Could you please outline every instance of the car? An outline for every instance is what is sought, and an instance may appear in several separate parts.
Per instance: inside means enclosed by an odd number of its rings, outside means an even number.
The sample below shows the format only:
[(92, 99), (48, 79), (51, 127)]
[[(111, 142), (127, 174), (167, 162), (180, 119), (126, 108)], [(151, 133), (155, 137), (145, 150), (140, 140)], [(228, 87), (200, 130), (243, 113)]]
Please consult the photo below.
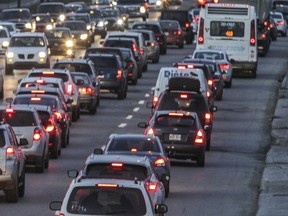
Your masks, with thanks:
[(195, 82), (193, 82), (194, 78), (182, 77), (176, 77), (170, 78), (176, 82), (172, 85), (170, 84), (169, 88), (161, 94), (156, 105), (157, 106), (152, 106), (154, 112), (160, 110), (158, 111), (167, 110), (180, 110), (197, 113), (198, 116), (203, 129), (205, 129), (206, 135), (206, 150), (210, 151), (211, 141), (211, 136), (213, 128), (213, 113), (217, 111), (217, 107), (214, 105), (210, 107), (207, 102), (207, 101), (203, 95), (198, 89), (200, 87), (194, 86)]
[(11, 22), (15, 23), (16, 28), (23, 32), (30, 32), (35, 30), (35, 23), (32, 19), (30, 10), (27, 8), (11, 8), (7, 9), (3, 9), (0, 13), (0, 20), (3, 21), (7, 22)]
[(192, 58), (197, 59), (201, 59), (214, 60), (219, 63), (220, 67), (222, 71), (222, 76), (224, 80), (225, 87), (230, 88), (232, 87), (232, 81), (233, 73), (232, 60), (231, 62), (226, 52), (225, 51), (211, 50), (206, 50), (202, 49), (204, 50), (195, 50), (192, 56)]
[(66, 8), (64, 3), (60, 2), (43, 2), (39, 4), (36, 9), (36, 13), (49, 13), (52, 18), (53, 18), (54, 22), (56, 22), (61, 21), (61, 22), (65, 21), (65, 17), (67, 12), (67, 8)]
[(127, 73), (119, 56), (118, 55), (110, 54), (89, 54), (87, 58), (88, 58), (94, 62), (95, 68), (97, 72), (97, 75), (100, 80), (100, 86), (101, 92), (106, 91), (117, 94), (117, 99), (121, 100), (126, 99), (128, 86)]
[(146, 48), (147, 46), (148, 60), (152, 60), (152, 63), (158, 63), (160, 58), (160, 48), (155, 36), (154, 32), (150, 30), (140, 29), (132, 29), (128, 31), (134, 32), (138, 32), (142, 33), (143, 37), (144, 37)]
[(43, 173), (46, 167), (47, 169), (49, 165), (49, 153), (48, 148), (49, 134), (45, 130), (41, 122), (41, 120), (35, 108), (21, 105), (10, 104), (9, 106), (0, 106), (0, 116), (7, 124), (11, 125), (16, 135), (18, 141), (19, 143), (21, 138), (26, 138), (28, 142), (25, 146), (22, 146), (22, 149), (25, 155), (26, 159), (25, 165), (31, 165), (35, 166), (37, 172)]
[(200, 12), (200, 8), (194, 8), (190, 10), (189, 13), (189, 14), (191, 17), (192, 22), (191, 25), (193, 28), (193, 33), (196, 34), (197, 34), (198, 29), (199, 17)]
[(6, 54), (6, 50), (9, 45), (10, 37), (10, 35), (7, 28), (3, 27), (1, 28), (0, 26), (0, 55), (4, 55)]
[(128, 80), (129, 81), (131, 81), (133, 85), (136, 85), (138, 81), (138, 67), (137, 62), (134, 57), (132, 52), (131, 49), (127, 48), (118, 47), (94, 47), (92, 48), (86, 49), (86, 51), (84, 57), (85, 58), (89, 58), (89, 54), (113, 54), (118, 55), (121, 59), (125, 69), (127, 70)]
[(104, 8), (109, 7), (112, 5), (110, 1), (108, 0), (92, 0), (90, 7), (94, 8), (98, 8), (100, 9), (104, 7)]
[(54, 28), (50, 30), (47, 30), (44, 32), (49, 42), (51, 55), (63, 55), (69, 58), (74, 58), (75, 56), (75, 47), (74, 40), (72, 36), (72, 34), (69, 28), (63, 28), (57, 27), (59, 28)]
[(91, 42), (92, 37), (91, 33), (88, 29), (87, 31), (87, 24), (83, 21), (66, 21), (59, 23), (59, 21), (56, 25), (56, 27), (60, 27), (69, 28), (75, 41), (75, 45), (80, 46), (87, 48), (91, 46), (92, 40)]
[(174, 20), (160, 20), (159, 22), (164, 33), (165, 33), (166, 37), (166, 43), (167, 45), (171, 44), (173, 45), (177, 45), (179, 49), (182, 49), (184, 46), (184, 38), (182, 30), (180, 25), (178, 21)]
[(10, 125), (4, 122), (0, 122), (0, 174), (1, 172), (0, 179), (0, 188), (4, 191), (7, 202), (17, 202), (19, 197), (23, 197), (25, 194), (25, 162), (26, 160), (25, 155), (21, 147), (26, 147), (24, 146), (28, 144), (28, 140), (25, 138), (20, 138), (19, 142), (18, 142), (14, 131)]
[(112, 38), (118, 38), (116, 37), (125, 38), (130, 38), (135, 39), (136, 42), (138, 46), (139, 47), (133, 48), (135, 51), (136, 53), (137, 51), (140, 53), (139, 58), (141, 59), (138, 61), (142, 62), (140, 64), (140, 68), (138, 68), (142, 70), (142, 72), (147, 71), (148, 65), (148, 53), (144, 38), (142, 34), (143, 33), (135, 32), (128, 32), (130, 31), (122, 32), (118, 32), (114, 31), (112, 32), (108, 32), (108, 34), (106, 36), (105, 40)]
[(280, 12), (270, 12), (270, 14), (275, 21), (276, 22), (277, 32), (281, 34), (284, 37), (286, 37), (287, 33), (287, 23), (285, 19), (284, 18), (283, 14)]
[(54, 28), (54, 21), (52, 17), (48, 14), (32, 14), (32, 19), (35, 20), (35, 31), (38, 32), (44, 32), (46, 30), (50, 30)]
[[(216, 88), (216, 90), (214, 89), (215, 96), (216, 100), (222, 100), (223, 95), (224, 81), (222, 74), (223, 73), (220, 68), (219, 64), (215, 61), (212, 60), (198, 59), (185, 58), (182, 62), (189, 65), (187, 66), (188, 68), (191, 63), (193, 66), (193, 68), (195, 64), (197, 68), (199, 66), (204, 66), (208, 67), (211, 74), (212, 74), (213, 84)], [(209, 83), (210, 83), (208, 79), (208, 84), (210, 87)], [(203, 71), (204, 71), (205, 74), (205, 68)]]
[(4, 75), (5, 71), (4, 73), (4, 68), (0, 63), (0, 99), (3, 99), (4, 95)]
[(18, 95), (14, 97), (13, 104), (16, 105), (41, 105), (50, 106), (56, 119), (56, 120), (60, 127), (62, 131), (61, 135), (61, 139), (62, 147), (66, 147), (69, 143), (70, 131), (70, 121), (69, 117), (68, 112), (69, 111), (67, 107), (57, 96), (49, 95), (41, 94), (43, 95), (35, 94), (21, 94), (23, 95)]
[(72, 2), (65, 4), (65, 6), (67, 10), (67, 12), (71, 12), (75, 13), (80, 10), (83, 10), (88, 8), (87, 4), (84, 2)]
[(143, 21), (146, 21), (147, 18), (149, 18), (149, 2), (146, 0), (113, 0), (112, 3), (112, 5), (119, 7), (125, 8), (126, 11), (129, 16), (129, 18), (142, 18)]
[(95, 149), (93, 153), (108, 155), (128, 155), (147, 156), (150, 160), (154, 167), (156, 173), (158, 177), (162, 182), (165, 188), (165, 197), (168, 197), (170, 189), (170, 181), (171, 177), (170, 172), (170, 161), (166, 154), (163, 146), (161, 142), (157, 136), (146, 135), (140, 134), (113, 134), (110, 138), (106, 145), (101, 149)]
[(89, 111), (89, 113), (93, 115), (96, 114), (97, 110), (97, 106), (99, 106), (100, 102), (100, 80), (95, 84), (97, 85), (93, 85), (91, 78), (89, 77), (87, 73), (79, 72), (72, 72), (71, 74), (76, 83), (78, 87), (78, 90), (80, 94), (80, 109), (84, 109)]
[[(165, 192), (163, 184), (158, 178), (153, 165), (148, 157), (144, 157), (132, 155), (97, 155), (93, 154), (89, 155), (85, 163), (85, 168), (79, 173), (77, 178), (90, 178), (97, 179), (101, 178), (106, 179), (121, 179), (142, 181), (145, 183), (153, 204), (164, 204), (165, 200)], [(128, 146), (124, 144), (123, 149)], [(76, 177), (73, 175), (70, 177)]]
[(272, 17), (271, 15), (270, 17), (269, 23), (270, 32), (270, 36), (272, 40), (272, 41), (276, 41), (277, 39), (278, 34), (277, 29), (277, 25), (275, 21)]
[(50, 158), (57, 159), (61, 154), (61, 150), (62, 142), (61, 144), (62, 131), (61, 127), (58, 125), (57, 120), (50, 106), (40, 105), (28, 105), (31, 107), (35, 108), (40, 118), (46, 132), (48, 132), (49, 136), (49, 145), (48, 143), (49, 148), (49, 152)]
[(6, 61), (6, 74), (9, 75), (13, 74), (13, 69), (29, 69), (39, 67), (50, 68), (50, 62), (49, 58), (50, 54), (50, 50), (48, 41), (46, 37), (43, 33), (29, 32), (22, 32), (18, 33), (12, 34), (9, 44), (7, 48)]
[(72, 119), (70, 119), (74, 122), (77, 121), (80, 117), (80, 102), (78, 88), (73, 79), (71, 75), (71, 73), (66, 67), (63, 69), (44, 69), (46, 68), (40, 69), (33, 69), (28, 73), (27, 77), (43, 77), (61, 78), (63, 81), (65, 85), (65, 91), (64, 93), (69, 96), (73, 99), (72, 106)]
[(180, 23), (182, 30), (184, 38), (185, 38), (186, 44), (192, 44), (194, 40), (193, 26), (191, 24), (192, 22), (191, 17), (189, 14), (189, 10), (177, 10), (167, 9), (169, 10), (165, 10), (161, 11), (160, 21), (161, 20), (176, 20)]
[(110, 179), (91, 179), (79, 178), (72, 181), (68, 189), (62, 202), (60, 201), (52, 201), (49, 206), (50, 210), (57, 210), (58, 214), (71, 215), (119, 215), (119, 211), (123, 215), (135, 215), (152, 216), (166, 213), (169, 210), (165, 204), (158, 204), (154, 206), (149, 195), (144, 183), (140, 181), (134, 180)]
[(113, 8), (109, 7), (107, 8), (102, 8), (101, 12), (103, 17), (105, 20), (107, 28), (107, 31), (124, 31), (125, 29), (126, 24), (122, 18), (120, 11), (119, 12), (118, 8)]
[(170, 2), (166, 0), (165, 1), (159, 0), (149, 0), (149, 10), (152, 11), (160, 11), (167, 8), (165, 7), (169, 5), (167, 4), (168, 5), (164, 4)]
[(159, 22), (157, 21), (151, 21), (141, 22), (137, 21), (133, 23), (132, 28), (133, 29), (141, 30), (145, 29), (146, 30), (150, 30), (154, 32), (156, 39), (160, 48), (160, 54), (164, 54), (163, 55), (167, 53), (167, 49), (166, 38), (165, 33), (163, 32)]
[(19, 32), (19, 29), (16, 28), (16, 24), (12, 22), (6, 22), (0, 21), (0, 29), (2, 25), (3, 28), (7, 28), (7, 29), (9, 33), (9, 37), (12, 37), (10, 36), (17, 32)]
[(205, 166), (205, 158), (206, 138), (206, 134), (202, 126), (198, 117), (197, 113), (193, 112), (180, 111), (170, 110), (157, 110), (153, 115), (149, 121), (149, 123), (143, 122), (139, 123), (138, 126), (139, 127), (145, 128), (144, 134), (154, 135), (159, 137), (162, 143), (169, 158), (182, 159), (187, 159), (196, 160), (198, 166), (203, 167)]
[(138, 70), (138, 78), (141, 78), (142, 76), (142, 72), (143, 64), (140, 57), (141, 54), (140, 54), (138, 46), (134, 38), (124, 38), (118, 37), (120, 38), (109, 38), (104, 41), (103, 46), (103, 47), (119, 48), (129, 48), (132, 52), (133, 56), (136, 61)]

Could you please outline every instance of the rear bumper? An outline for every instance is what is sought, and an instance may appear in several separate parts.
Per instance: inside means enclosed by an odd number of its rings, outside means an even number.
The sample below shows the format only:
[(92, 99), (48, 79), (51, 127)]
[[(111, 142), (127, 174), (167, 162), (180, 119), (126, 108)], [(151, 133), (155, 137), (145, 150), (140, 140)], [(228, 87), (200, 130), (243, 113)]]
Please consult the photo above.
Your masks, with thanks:
[(205, 151), (205, 145), (201, 145), (197, 146), (192, 144), (168, 144), (164, 143), (163, 145), (165, 149), (165, 151), (168, 155), (169, 157), (174, 158), (184, 158), (182, 159), (191, 158), (200, 155)]
[(233, 65), (233, 73), (234, 75), (238, 73), (237, 72), (239, 73), (239, 71), (251, 71), (249, 72), (253, 71), (257, 71), (257, 63), (259, 62), (246, 62), (242, 61), (244, 62), (235, 62)]

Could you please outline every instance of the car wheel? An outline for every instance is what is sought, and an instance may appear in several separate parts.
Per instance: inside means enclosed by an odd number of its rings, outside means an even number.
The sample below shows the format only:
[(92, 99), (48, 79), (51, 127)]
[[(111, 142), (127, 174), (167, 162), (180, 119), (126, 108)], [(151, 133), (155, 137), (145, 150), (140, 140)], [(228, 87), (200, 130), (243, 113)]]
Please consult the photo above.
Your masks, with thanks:
[(61, 149), (61, 145), (60, 148), (58, 150), (58, 156), (61, 156), (62, 152)]
[(221, 101), (223, 97), (223, 88), (220, 93), (216, 94), (216, 100)]
[(5, 73), (7, 75), (13, 75), (13, 67), (6, 64), (6, 68)]
[(184, 47), (184, 42), (182, 40), (178, 45), (179, 50), (180, 49), (183, 49)]
[(170, 181), (165, 181), (167, 180), (163, 181), (163, 183), (165, 190), (165, 197), (166, 199), (169, 195), (170, 189)]
[(148, 63), (147, 61), (143, 68), (143, 72), (146, 72), (148, 68)]
[(127, 98), (128, 84), (126, 83), (125, 91), (124, 96), (124, 98)]
[(142, 78), (142, 70), (140, 70), (142, 69), (138, 70), (138, 78)]
[(131, 84), (135, 86), (136, 84), (137, 86), (138, 80), (137, 78), (136, 78), (132, 80), (131, 83)]
[(44, 168), (46, 168), (46, 170), (49, 166), (49, 155), (46, 155), (44, 162)]
[(158, 63), (160, 58), (158, 54), (153, 60), (152, 58), (152, 63)]
[(50, 158), (54, 159), (58, 159), (58, 149), (56, 149), (50, 152)]
[(19, 191), (18, 186), (18, 178), (16, 178), (14, 184), (15, 184), (13, 189), (7, 190), (4, 191), (4, 192), (6, 196), (6, 201), (11, 203), (14, 202), (12, 203), (18, 202)]
[(20, 191), (18, 193), (19, 197), (24, 197), (25, 193), (25, 165), (24, 165), (22, 173), (20, 179), (20, 183), (22, 185), (20, 185), (18, 190)]
[[(66, 131), (62, 131), (61, 140), (61, 147), (66, 148), (67, 144), (67, 138)], [(67, 130), (66, 128), (65, 130)]]
[(231, 80), (229, 82), (225, 82), (225, 87), (227, 88), (231, 88), (232, 84), (232, 77)]
[(45, 162), (45, 158), (44, 155), (41, 159), (41, 163), (40, 166), (36, 166), (36, 172), (41, 173), (43, 173), (45, 169), (45, 164), (46, 166)]
[(92, 106), (89, 110), (89, 114), (94, 115), (96, 114), (97, 110), (97, 105)]
[(283, 31), (285, 32), (282, 32), (282, 36), (285, 37), (286, 37), (287, 33), (287, 31)]
[(160, 54), (164, 55), (167, 54), (167, 47), (166, 46), (162, 48), (160, 52)]
[(203, 151), (199, 156), (198, 154), (197, 161), (197, 166), (200, 167), (204, 167), (205, 165), (205, 151)]
[(72, 122), (76, 122), (78, 118), (78, 109), (76, 108), (75, 107), (72, 111)]
[(186, 40), (186, 44), (192, 44), (193, 42), (193, 35), (191, 34), (192, 35), (187, 35)]
[(125, 92), (126, 88), (124, 87), (123, 87), (118, 91), (117, 95), (117, 99), (119, 100), (123, 100), (125, 97)]
[(209, 140), (207, 140), (206, 145), (206, 151), (210, 151), (211, 138), (211, 136)]

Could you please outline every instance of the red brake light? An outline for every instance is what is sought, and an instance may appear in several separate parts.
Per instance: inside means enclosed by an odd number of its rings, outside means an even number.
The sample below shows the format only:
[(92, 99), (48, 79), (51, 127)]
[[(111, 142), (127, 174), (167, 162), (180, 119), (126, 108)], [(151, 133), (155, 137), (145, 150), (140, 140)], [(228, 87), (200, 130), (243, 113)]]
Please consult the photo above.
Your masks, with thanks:
[(230, 67), (230, 65), (228, 64), (220, 64), (220, 68), (223, 70), (228, 70)]
[(133, 51), (136, 52), (137, 50), (136, 46), (133, 42), (132, 47)]
[(187, 67), (191, 69), (192, 68), (194, 68), (194, 65), (188, 65)]
[(182, 35), (182, 31), (180, 30), (178, 30), (177, 33), (177, 35)]
[(176, 68), (181, 69), (186, 69), (186, 66), (179, 66)]
[(159, 158), (154, 162), (154, 166), (157, 167), (165, 166), (165, 160), (163, 158)]
[(201, 5), (205, 5), (207, 1), (208, 0), (198, 0), (198, 4)]
[(250, 32), (251, 30), (250, 35), (250, 46), (255, 46), (256, 45), (256, 41), (255, 28), (255, 20), (252, 20), (251, 23), (251, 27)]
[(200, 18), (200, 22), (199, 33), (198, 40), (198, 44), (203, 44), (204, 42), (204, 19), (202, 18)]
[(40, 84), (44, 84), (44, 80), (37, 80), (36, 83)]
[(62, 114), (59, 112), (54, 112), (54, 115), (57, 120), (63, 119), (62, 118)]
[(205, 142), (205, 135), (203, 131), (202, 130), (198, 130), (196, 134), (195, 141), (196, 144), (204, 144)]
[(213, 80), (208, 80), (208, 84), (209, 86), (213, 86)]
[(6, 150), (6, 154), (9, 155), (13, 155), (15, 153), (15, 149), (12, 147), (8, 147)]
[(157, 187), (157, 185), (158, 184), (154, 183), (151, 182), (147, 184), (147, 189), (150, 191), (156, 191)]
[(144, 52), (143, 48), (140, 48), (139, 51), (142, 56), (144, 53)]
[(102, 184), (98, 184), (95, 186), (100, 187), (110, 188), (114, 188), (118, 187), (118, 184), (110, 184), (100, 183)]
[(282, 25), (284, 25), (284, 21), (278, 21), (277, 24)]
[(35, 141), (39, 141), (41, 138), (42, 132), (39, 128), (35, 128), (34, 131), (33, 140)]
[(262, 34), (262, 38), (266, 38), (266, 35), (264, 34)]
[(263, 26), (268, 26), (268, 22), (266, 21), (265, 20), (263, 24), (265, 25)]
[(131, 148), (131, 152), (136, 152), (139, 151), (135, 148)]
[(151, 128), (147, 131), (147, 135), (154, 135), (154, 132), (153, 128)]
[(180, 94), (180, 98), (183, 99), (187, 99), (188, 97), (188, 95), (186, 94)]
[(207, 125), (211, 123), (212, 117), (211, 113), (205, 113), (205, 125)]
[(123, 163), (112, 163), (111, 165), (114, 167), (123, 167)]
[(46, 132), (52, 132), (54, 129), (54, 125), (48, 125), (45, 129)]
[(94, 93), (94, 89), (93, 89), (89, 87), (82, 87), (84, 88), (79, 88), (79, 93), (82, 94), (86, 95), (90, 95)]
[(116, 75), (117, 80), (121, 80), (122, 79), (123, 71), (121, 70), (117, 70), (117, 77)]
[(4, 111), (7, 113), (14, 113), (14, 109), (10, 108), (8, 108)]
[(154, 47), (155, 45), (155, 43), (153, 42), (151, 42), (151, 46)]

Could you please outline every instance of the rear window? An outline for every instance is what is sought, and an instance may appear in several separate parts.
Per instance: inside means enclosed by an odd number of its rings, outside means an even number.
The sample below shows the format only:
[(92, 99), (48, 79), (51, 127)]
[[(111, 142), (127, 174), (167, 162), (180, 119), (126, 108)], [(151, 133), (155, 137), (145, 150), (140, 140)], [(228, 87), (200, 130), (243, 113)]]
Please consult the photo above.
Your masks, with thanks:
[(271, 14), (272, 17), (276, 19), (283, 19), (282, 15), (278, 14)]
[(135, 180), (136, 177), (139, 181), (144, 181), (148, 176), (148, 172), (146, 167), (137, 165), (126, 164), (122, 164), (122, 166), (119, 166), (120, 163), (117, 163), (117, 166), (113, 166), (113, 163), (105, 163), (99, 164), (101, 163), (96, 163), (94, 164), (89, 164), (86, 168), (85, 172), (86, 176), (93, 178), (121, 179), (134, 180)]
[(141, 190), (136, 188), (118, 187), (98, 187), (96, 184), (95, 186), (77, 187), (74, 188), (70, 195), (67, 206), (67, 212), (72, 214), (81, 215), (126, 215), (141, 216), (146, 214), (146, 203), (143, 195)]
[(16, 97), (13, 102), (13, 104), (28, 104), (43, 105), (50, 106), (52, 110), (57, 108), (57, 102), (55, 98), (50, 98), (38, 97), (36, 97), (40, 99), (33, 100), (33, 97)]
[(200, 51), (202, 52), (196, 52), (194, 58), (200, 59), (215, 60), (223, 60), (224, 58), (224, 54), (215, 52), (204, 52)]
[(179, 27), (178, 23), (174, 22), (160, 22), (161, 28), (164, 29), (178, 29)]
[(132, 43), (132, 41), (128, 41), (114, 40), (107, 40), (106, 42), (105, 40), (104, 46), (107, 47), (122, 47), (131, 49), (133, 41)]
[(71, 74), (74, 80), (83, 80), (84, 82), (84, 84), (89, 85), (90, 83), (89, 77), (86, 75), (87, 76), (75, 74), (71, 73), (73, 74)]
[(39, 87), (37, 86), (41, 85), (54, 88), (60, 88), (58, 84), (59, 83), (46, 83), (48, 82), (41, 84), (39, 84), (35, 82), (25, 82), (21, 83), (20, 87), (26, 87), (24, 88), (35, 87)]
[(43, 13), (58, 14), (66, 12), (66, 9), (64, 5), (56, 5), (50, 4), (52, 5), (46, 4), (42, 4), (44, 5), (39, 5), (37, 9), (37, 13)]
[(240, 37), (240, 38), (244, 37), (245, 27), (245, 23), (243, 22), (224, 21), (211, 21), (210, 26), (210, 34), (211, 36), (228, 37)]
[(4, 147), (6, 144), (5, 138), (4, 131), (3, 129), (0, 129), (0, 147)]
[(196, 121), (193, 117), (189, 116), (184, 116), (178, 117), (180, 116), (160, 115), (162, 116), (158, 116), (155, 122), (155, 126), (160, 127), (168, 127), (187, 128), (196, 129)]
[(159, 26), (155, 25), (151, 25), (139, 24), (135, 24), (137, 25), (133, 25), (133, 29), (137, 29), (142, 30), (140, 29), (150, 30), (157, 34), (157, 33), (161, 33), (160, 32)]
[(6, 11), (2, 11), (0, 14), (0, 20), (26, 20), (30, 19), (30, 15), (29, 11), (25, 10), (20, 10), (20, 9), (18, 10)]
[(160, 152), (160, 150), (158, 142), (155, 140), (150, 138), (144, 139), (135, 138), (131, 138), (129, 139), (113, 139), (110, 144), (108, 148), (108, 151), (127, 151), (132, 152), (130, 151), (143, 152), (148, 152), (146, 151), (155, 152)]
[(31, 126), (35, 126), (37, 125), (35, 117), (32, 111), (15, 111), (11, 113), (7, 113), (5, 110), (1, 110), (0, 112), (1, 118), (2, 119), (13, 127), (23, 127), (27, 126), (27, 127)]
[(93, 61), (95, 68), (117, 68), (118, 64), (117, 63), (116, 58), (112, 57), (108, 58), (110, 57), (104, 57), (98, 56), (100, 57), (96, 56), (98, 57), (89, 56), (89, 58)]
[[(27, 76), (30, 77), (46, 77), (59, 78), (63, 80), (63, 82), (65, 82), (69, 81), (69, 76), (67, 74), (63, 73), (50, 73), (52, 74), (48, 73), (44, 74), (41, 72), (33, 72), (35, 73), (31, 73)], [(65, 69), (64, 67), (63, 69)]]
[(92, 73), (90, 66), (88, 64), (76, 63), (57, 63), (52, 67), (55, 69), (67, 69), (71, 72), (83, 72), (87, 73), (91, 75)]

